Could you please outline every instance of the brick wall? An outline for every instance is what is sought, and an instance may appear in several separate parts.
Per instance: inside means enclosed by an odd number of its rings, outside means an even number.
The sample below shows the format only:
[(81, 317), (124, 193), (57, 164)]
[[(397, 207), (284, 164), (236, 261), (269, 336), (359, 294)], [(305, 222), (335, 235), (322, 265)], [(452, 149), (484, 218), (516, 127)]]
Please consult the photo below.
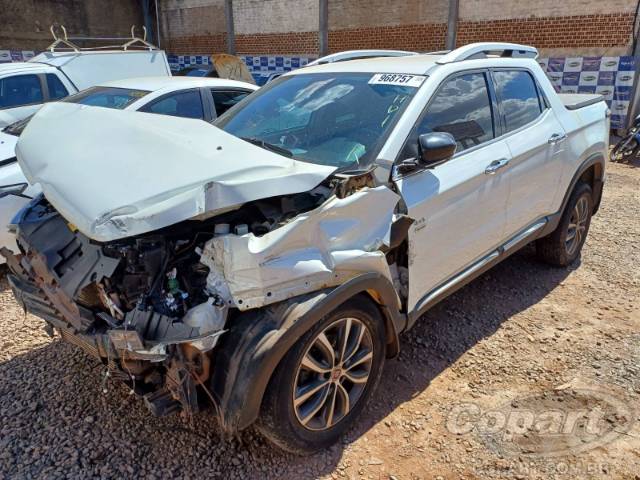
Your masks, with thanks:
[(508, 41), (533, 45), (540, 49), (598, 47), (605, 49), (627, 45), (631, 37), (633, 22), (633, 13), (614, 13), (611, 14), (564, 16), (496, 20), (484, 21), (461, 21), (458, 27), (457, 44), (462, 45), (473, 42), (484, 41)]
[[(628, 0), (565, 0), (560, 3), (553, 0), (460, 0), (460, 18), (458, 28), (458, 44), (491, 40), (520, 42), (536, 46), (543, 55), (626, 55), (630, 47), (635, 3)], [(444, 49), (448, 0), (329, 0), (329, 48), (331, 52), (350, 49), (382, 48), (424, 51)], [(233, 0), (236, 31), (236, 49), (239, 54), (311, 54), (317, 54), (319, 45), (317, 31), (318, 0)], [(199, 54), (226, 51), (224, 0), (160, 0), (166, 49), (175, 54)]]
[(426, 51), (440, 50), (444, 48), (446, 31), (446, 24), (442, 23), (436, 24), (428, 24), (367, 27), (333, 30), (329, 30), (329, 50), (333, 52), (354, 49), (392, 49)]

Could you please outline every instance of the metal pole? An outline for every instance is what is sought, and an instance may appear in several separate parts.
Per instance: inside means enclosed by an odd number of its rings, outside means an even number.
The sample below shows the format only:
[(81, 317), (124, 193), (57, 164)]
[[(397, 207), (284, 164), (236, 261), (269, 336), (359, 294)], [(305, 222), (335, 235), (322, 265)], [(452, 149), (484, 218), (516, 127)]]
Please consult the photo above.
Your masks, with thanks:
[(233, 0), (225, 0), (225, 12), (227, 35), (227, 50), (229, 54), (234, 55), (236, 54), (235, 41), (234, 23), (233, 14)]
[(454, 50), (456, 47), (456, 42), (457, 28), (459, 8), (459, 0), (449, 0), (449, 7), (447, 28), (446, 43), (445, 48), (448, 50)]
[(160, 36), (161, 38), (160, 25), (160, 19), (159, 17), (160, 15), (158, 7), (158, 0), (155, 0), (155, 4), (156, 22), (156, 36), (157, 46), (160, 47), (161, 45), (161, 41)]
[(319, 0), (319, 56), (324, 56), (328, 54), (328, 0)]

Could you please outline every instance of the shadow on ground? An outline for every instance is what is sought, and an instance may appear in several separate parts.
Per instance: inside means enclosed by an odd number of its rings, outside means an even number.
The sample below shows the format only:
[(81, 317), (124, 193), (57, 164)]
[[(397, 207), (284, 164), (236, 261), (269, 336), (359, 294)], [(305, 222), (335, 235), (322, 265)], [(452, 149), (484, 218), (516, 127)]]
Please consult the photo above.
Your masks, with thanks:
[[(526, 248), (430, 310), (412, 330), (401, 337), (401, 356), (397, 359), (388, 361), (380, 387), (356, 426), (339, 445), (306, 459), (286, 455), (273, 448), (252, 428), (235, 438), (224, 438), (220, 434), (212, 414), (201, 414), (186, 420), (176, 416), (158, 419), (151, 416), (143, 406), (141, 400), (128, 394), (128, 388), (105, 379), (103, 366), (76, 348), (57, 340), (0, 364), (0, 451), (0, 472), (18, 473), (22, 471), (45, 476), (63, 466), (68, 472), (91, 473), (107, 476), (145, 476), (153, 473), (156, 478), (188, 472), (194, 476), (216, 475), (253, 477), (296, 478), (329, 474), (337, 467), (344, 446), (361, 436), (401, 405), (428, 388), (431, 382), (476, 343), (491, 335), (510, 317), (538, 302), (566, 278), (570, 270), (551, 268), (536, 261), (532, 248)], [(0, 287), (7, 290), (4, 279)]]

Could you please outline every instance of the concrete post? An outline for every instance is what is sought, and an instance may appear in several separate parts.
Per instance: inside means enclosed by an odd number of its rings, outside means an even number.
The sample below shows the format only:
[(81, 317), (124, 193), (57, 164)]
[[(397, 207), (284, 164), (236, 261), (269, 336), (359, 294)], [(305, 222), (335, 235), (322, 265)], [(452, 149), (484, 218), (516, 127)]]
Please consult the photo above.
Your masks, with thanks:
[(324, 56), (328, 54), (328, 0), (319, 0), (319, 55), (320, 57)]
[(459, 6), (459, 0), (449, 0), (449, 7), (447, 29), (445, 49), (452, 50), (456, 48), (456, 41), (457, 29)]
[(233, 17), (233, 0), (225, 0), (225, 7), (224, 7), (226, 23), (227, 35), (227, 53), (234, 55), (236, 54), (235, 41), (234, 20)]

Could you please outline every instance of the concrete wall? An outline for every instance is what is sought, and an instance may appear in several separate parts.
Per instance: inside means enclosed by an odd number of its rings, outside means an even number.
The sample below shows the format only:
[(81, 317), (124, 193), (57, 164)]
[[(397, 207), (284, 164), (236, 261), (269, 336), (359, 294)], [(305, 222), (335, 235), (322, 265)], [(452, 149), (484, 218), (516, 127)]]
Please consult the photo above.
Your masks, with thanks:
[[(564, 55), (623, 55), (629, 53), (635, 2), (630, 0), (536, 0), (460, 0), (460, 15), (458, 44), (490, 40), (511, 41), (532, 44), (539, 48), (543, 56)], [(329, 0), (329, 50), (334, 51), (358, 48), (391, 48), (424, 51), (444, 48), (449, 0)], [(233, 0), (237, 51), (242, 54), (316, 54), (318, 50), (318, 0)], [(177, 54), (208, 54), (225, 50), (224, 0), (160, 0), (166, 48)]]
[(42, 50), (53, 41), (49, 29), (52, 23), (64, 24), (69, 34), (80, 34), (90, 36), (128, 36), (132, 25), (142, 26), (143, 22), (140, 3), (134, 0), (16, 0), (0, 0), (0, 49), (31, 50)]

